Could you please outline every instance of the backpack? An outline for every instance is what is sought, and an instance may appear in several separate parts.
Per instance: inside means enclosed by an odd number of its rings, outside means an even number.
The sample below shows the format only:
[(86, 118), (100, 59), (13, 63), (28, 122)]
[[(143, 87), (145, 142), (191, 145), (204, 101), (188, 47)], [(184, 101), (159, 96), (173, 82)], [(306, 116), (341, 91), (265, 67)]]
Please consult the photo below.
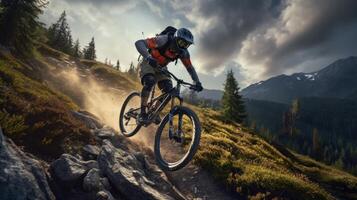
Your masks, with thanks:
[(172, 37), (175, 33), (177, 30), (176, 28), (171, 26), (167, 26), (161, 33), (157, 34), (156, 35), (156, 36), (161, 35), (166, 35), (166, 34)]
[[(161, 55), (165, 55), (165, 53), (168, 49), (172, 40), (174, 37), (174, 35), (177, 30), (175, 27), (171, 26), (167, 26), (164, 30), (157, 34), (156, 35), (156, 36), (163, 35), (168, 35), (168, 42), (164, 45), (163, 46), (158, 48), (158, 52), (159, 51)], [(175, 61), (175, 66), (177, 63), (177, 59), (179, 58), (173, 59), (169, 58), (165, 56), (168, 59), (172, 61)], [(140, 55), (139, 54), (138, 60), (140, 59)]]
[[(163, 35), (168, 35), (168, 42), (164, 45), (163, 46), (158, 48), (158, 52), (159, 51), (161, 55), (165, 55), (165, 53), (168, 49), (172, 40), (174, 37), (174, 35), (177, 30), (175, 27), (171, 26), (167, 26), (161, 33), (157, 34), (156, 35), (156, 36)], [(164, 56), (168, 59), (172, 61), (175, 61), (175, 65), (177, 63), (177, 59), (179, 58), (173, 59), (172, 59), (168, 57)]]

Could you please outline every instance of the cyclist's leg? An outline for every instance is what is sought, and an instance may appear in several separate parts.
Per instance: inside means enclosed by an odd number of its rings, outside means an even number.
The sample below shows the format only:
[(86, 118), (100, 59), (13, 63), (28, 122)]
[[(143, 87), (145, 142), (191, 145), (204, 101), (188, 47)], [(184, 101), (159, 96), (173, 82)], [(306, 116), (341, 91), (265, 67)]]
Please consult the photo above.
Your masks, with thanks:
[(156, 72), (156, 79), (158, 82), (158, 86), (162, 93), (163, 92), (168, 93), (173, 86), (170, 76), (168, 76), (168, 75), (161, 72)]
[(147, 116), (146, 113), (147, 102), (151, 91), (156, 82), (155, 73), (154, 69), (148, 64), (145, 62), (141, 61), (140, 63), (139, 61), (139, 74), (143, 87), (141, 93), (141, 113), (139, 118), (144, 118)]
[(152, 74), (147, 74), (142, 78), (141, 82), (142, 80), (143, 87), (141, 93), (141, 111), (144, 113), (146, 113), (146, 108), (148, 99), (150, 95), (152, 89), (156, 82), (155, 76)]
[(158, 81), (158, 86), (159, 88), (162, 92), (167, 93), (172, 89), (173, 85), (171, 80), (169, 79), (165, 79)]

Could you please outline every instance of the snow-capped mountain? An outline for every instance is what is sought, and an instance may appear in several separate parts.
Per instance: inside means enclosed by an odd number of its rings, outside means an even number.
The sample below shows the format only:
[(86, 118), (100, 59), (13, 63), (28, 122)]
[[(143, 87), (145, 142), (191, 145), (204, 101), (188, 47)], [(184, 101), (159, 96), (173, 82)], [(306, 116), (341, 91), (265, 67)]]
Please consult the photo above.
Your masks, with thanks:
[(290, 103), (294, 99), (301, 97), (322, 97), (345, 98), (355, 98), (357, 93), (357, 57), (350, 57), (338, 60), (324, 68), (318, 71), (311, 73), (297, 73), (290, 75), (281, 75), (253, 84), (242, 90), (242, 95), (246, 98), (264, 100), (286, 103)]

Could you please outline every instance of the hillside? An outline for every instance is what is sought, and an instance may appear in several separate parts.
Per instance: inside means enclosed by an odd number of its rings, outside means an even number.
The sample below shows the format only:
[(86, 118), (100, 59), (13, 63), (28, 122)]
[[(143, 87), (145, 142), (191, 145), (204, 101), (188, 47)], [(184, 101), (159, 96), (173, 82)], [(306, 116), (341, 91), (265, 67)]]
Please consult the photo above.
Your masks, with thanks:
[(290, 75), (280, 75), (258, 83), (250, 85), (242, 90), (242, 95), (246, 98), (271, 101), (290, 104), (293, 99), (305, 97), (317, 97), (340, 98), (354, 98), (356, 91), (357, 79), (355, 78), (357, 75), (357, 57), (350, 57), (338, 60), (318, 71), (311, 73), (297, 73)]
[[(143, 146), (151, 147), (150, 140), (144, 141), (148, 134), (152, 134), (152, 129), (147, 129), (136, 138), (128, 140), (118, 135), (105, 136), (108, 140), (98, 139), (98, 135), (118, 133), (109, 127), (117, 128), (117, 115), (123, 98), (131, 90), (140, 88), (139, 84), (125, 73), (119, 72), (99, 62), (74, 59), (67, 55), (40, 44), (37, 57), (29, 60), (22, 60), (15, 57), (7, 51), (1, 50), (0, 58), (1, 108), (0, 124), (6, 136), (12, 139), (18, 146), (24, 146), (24, 151), (35, 155), (37, 160), (43, 160), (45, 166), (50, 164), (50, 169), (43, 172), (51, 175), (49, 181), (53, 180), (55, 184), (49, 184), (55, 196), (59, 199), (83, 199), (87, 195), (83, 184), (67, 185), (70, 189), (64, 190), (58, 179), (57, 166), (66, 166), (66, 163), (76, 163), (77, 179), (84, 181), (83, 177), (93, 173), (95, 167), (88, 167), (89, 163), (99, 163), (101, 172), (100, 177), (109, 179), (112, 187), (109, 191), (115, 198), (131, 199), (130, 195), (143, 195), (152, 199), (159, 199), (166, 195), (175, 198), (176, 193), (168, 189), (164, 191), (164, 180), (157, 177), (149, 176), (156, 171), (150, 167), (146, 168), (141, 155), (134, 154), (140, 151), (145, 153), (144, 157), (148, 159), (149, 164), (153, 167), (150, 150)], [(194, 159), (194, 164), (198, 166), (200, 171), (211, 174), (210, 179), (221, 187), (226, 194), (234, 198), (253, 199), (357, 199), (357, 178), (347, 173), (325, 165), (295, 153), (278, 145), (270, 144), (252, 131), (238, 124), (226, 124), (215, 111), (190, 106), (198, 113), (203, 130), (200, 148)], [(87, 157), (82, 148), (88, 144), (96, 146), (100, 152), (98, 158)], [(205, 194), (201, 196), (193, 196), (183, 193), (188, 198), (203, 198)], [(179, 172), (174, 172), (169, 176), (179, 176)], [(199, 189), (204, 191), (204, 186), (197, 184)], [(196, 195), (189, 185), (187, 190), (191, 190), (191, 194)], [(5, 189), (2, 194), (7, 194)]]

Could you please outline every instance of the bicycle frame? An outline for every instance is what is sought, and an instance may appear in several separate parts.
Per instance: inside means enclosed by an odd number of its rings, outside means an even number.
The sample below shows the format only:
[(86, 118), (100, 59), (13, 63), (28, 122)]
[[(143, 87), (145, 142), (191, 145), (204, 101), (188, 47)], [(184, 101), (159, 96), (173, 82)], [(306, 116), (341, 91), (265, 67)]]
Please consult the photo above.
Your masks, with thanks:
[[(181, 87), (182, 84), (187, 85), (191, 87), (195, 86), (191, 84), (183, 81), (184, 80), (179, 79), (174, 75), (168, 71), (165, 72), (174, 78), (176, 82), (177, 82), (175, 87), (171, 88), (167, 93), (164, 93), (154, 98), (154, 94), (155, 86), (153, 89), (150, 100), (147, 104), (148, 111), (149, 117), (149, 124), (147, 124), (147, 125), (151, 124), (157, 115), (161, 113), (161, 112), (171, 100), (171, 109), (174, 107), (175, 103), (175, 98), (179, 99), (179, 105), (181, 106), (183, 103), (183, 99), (180, 95), (180, 91)], [(136, 111), (140, 110), (140, 107), (132, 109), (125, 113), (135, 118), (136, 118), (137, 115), (133, 114), (134, 111)], [(153, 106), (157, 104), (158, 101), (162, 102), (157, 106), (154, 106), (157, 108), (152, 108)], [(151, 109), (155, 109), (156, 110), (151, 110)]]

